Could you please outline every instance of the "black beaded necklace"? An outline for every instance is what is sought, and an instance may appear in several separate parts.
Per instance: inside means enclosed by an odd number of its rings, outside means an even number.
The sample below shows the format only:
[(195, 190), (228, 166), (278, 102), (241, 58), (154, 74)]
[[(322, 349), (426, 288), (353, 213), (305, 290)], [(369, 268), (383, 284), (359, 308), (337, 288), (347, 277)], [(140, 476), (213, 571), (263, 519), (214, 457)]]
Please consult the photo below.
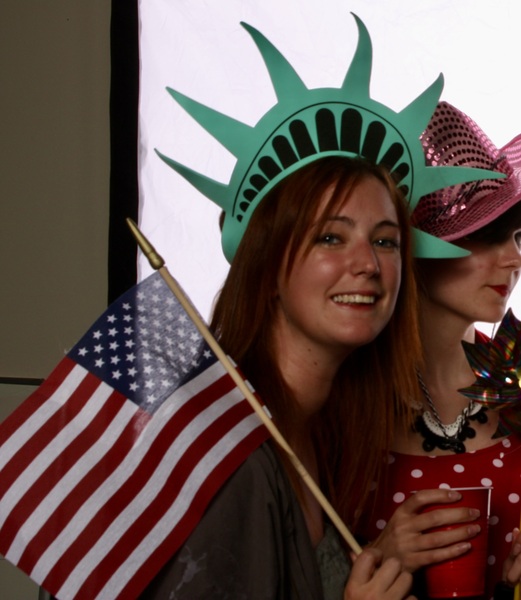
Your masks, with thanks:
[(430, 452), (437, 447), (442, 450), (446, 450), (461, 454), (466, 452), (465, 440), (475, 438), (476, 430), (470, 425), (470, 421), (476, 421), (480, 423), (486, 423), (488, 419), (486, 408), (475, 403), (471, 400), (453, 424), (444, 425), (441, 420), (426, 386), (420, 373), (417, 373), (419, 383), (430, 409), (424, 411), (417, 417), (413, 427), (414, 431), (420, 433), (424, 439), (422, 446), (425, 452)]

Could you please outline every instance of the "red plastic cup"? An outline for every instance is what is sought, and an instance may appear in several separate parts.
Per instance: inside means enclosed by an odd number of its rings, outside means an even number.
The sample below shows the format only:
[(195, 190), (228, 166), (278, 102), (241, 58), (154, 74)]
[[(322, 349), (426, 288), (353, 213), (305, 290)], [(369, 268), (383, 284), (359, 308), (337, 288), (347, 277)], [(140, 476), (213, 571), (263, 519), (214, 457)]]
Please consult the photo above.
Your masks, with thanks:
[[(478, 597), (483, 595), (485, 591), (485, 574), (487, 565), (488, 549), (488, 524), (490, 505), (491, 487), (476, 487), (474, 488), (451, 488), (460, 493), (462, 497), (459, 501), (448, 504), (432, 505), (427, 506), (424, 511), (461, 506), (476, 508), (480, 511), (480, 517), (472, 522), (479, 524), (481, 528), (480, 533), (470, 540), (472, 547), (468, 552), (457, 558), (430, 565), (424, 569), (428, 594), (430, 598), (451, 598)], [(434, 530), (446, 530), (461, 527), (461, 523), (432, 529)]]

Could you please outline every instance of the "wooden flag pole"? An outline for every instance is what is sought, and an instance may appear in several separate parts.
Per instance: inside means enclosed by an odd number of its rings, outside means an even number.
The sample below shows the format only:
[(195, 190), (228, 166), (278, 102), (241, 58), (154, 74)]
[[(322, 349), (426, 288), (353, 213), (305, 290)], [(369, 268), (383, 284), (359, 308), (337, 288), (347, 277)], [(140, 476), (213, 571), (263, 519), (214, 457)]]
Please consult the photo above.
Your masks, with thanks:
[(222, 364), (277, 443), (287, 454), (295, 468), (314, 496), (353, 552), (357, 555), (362, 551), (360, 546), (296, 455), (257, 399), (251, 391), (231, 360), (224, 352), (202, 318), (183, 291), (164, 265), (164, 261), (131, 219), (127, 219), (127, 223), (142, 251), (153, 268), (159, 271), (165, 281), (194, 323), (203, 337)]

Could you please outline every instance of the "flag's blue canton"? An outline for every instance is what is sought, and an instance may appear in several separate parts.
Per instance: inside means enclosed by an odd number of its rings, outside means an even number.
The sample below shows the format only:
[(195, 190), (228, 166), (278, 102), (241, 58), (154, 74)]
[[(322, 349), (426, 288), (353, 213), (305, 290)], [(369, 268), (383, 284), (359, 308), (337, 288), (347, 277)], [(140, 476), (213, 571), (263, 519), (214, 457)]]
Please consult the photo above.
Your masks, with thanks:
[(69, 357), (149, 412), (154, 412), (175, 389), (206, 368), (216, 359), (197, 329), (164, 281), (160, 274), (156, 272), (127, 292), (111, 305), (69, 353)]

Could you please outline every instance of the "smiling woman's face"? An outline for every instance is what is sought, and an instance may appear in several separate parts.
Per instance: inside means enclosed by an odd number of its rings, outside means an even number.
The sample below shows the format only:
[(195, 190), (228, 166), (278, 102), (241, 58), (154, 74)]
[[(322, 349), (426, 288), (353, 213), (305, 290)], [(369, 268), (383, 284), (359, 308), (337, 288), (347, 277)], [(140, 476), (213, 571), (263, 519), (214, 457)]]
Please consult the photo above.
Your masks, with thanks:
[[(284, 265), (278, 279), (277, 336), (285, 348), (290, 348), (292, 344), (301, 344), (344, 356), (356, 348), (372, 341), (388, 323), (396, 304), (401, 278), (400, 229), (395, 208), (387, 188), (375, 177), (367, 176), (358, 183), (333, 214), (328, 215), (325, 225), (319, 230), (311, 226), (307, 239), (303, 240), (290, 273), (286, 277)], [(319, 216), (333, 192), (330, 188), (321, 198), (318, 210)]]

